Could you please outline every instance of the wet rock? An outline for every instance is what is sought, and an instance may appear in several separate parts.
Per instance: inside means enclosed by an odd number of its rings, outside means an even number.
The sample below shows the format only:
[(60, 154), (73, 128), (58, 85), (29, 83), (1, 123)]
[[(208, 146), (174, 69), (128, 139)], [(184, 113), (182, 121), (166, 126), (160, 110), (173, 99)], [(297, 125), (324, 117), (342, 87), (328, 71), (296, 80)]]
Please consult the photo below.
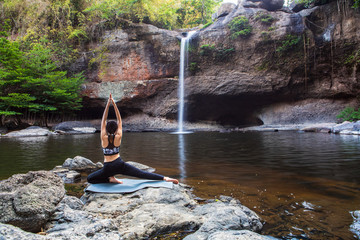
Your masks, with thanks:
[(53, 130), (58, 133), (63, 134), (85, 134), (94, 133), (96, 132), (96, 128), (90, 122), (74, 121), (66, 121), (68, 122), (63, 122), (53, 127)]
[(206, 239), (209, 240), (223, 240), (227, 239), (236, 240), (273, 240), (277, 239), (269, 236), (264, 236), (248, 230), (230, 230), (228, 231), (219, 231), (212, 234)]
[(25, 129), (16, 131), (14, 131), (10, 132), (5, 135), (7, 137), (25, 137), (42, 136), (46, 136), (53, 135), (54, 133), (45, 128), (40, 127), (36, 126), (32, 126)]
[(183, 240), (208, 239), (209, 235), (219, 231), (232, 230), (243, 230), (260, 231), (262, 228), (262, 224), (259, 220), (258, 216), (254, 212), (240, 204), (239, 201), (229, 197), (222, 196), (219, 200), (208, 204), (197, 206), (194, 210), (195, 215), (202, 216), (202, 224), (198, 231), (184, 238)]
[(91, 160), (81, 156), (77, 156), (75, 157), (66, 159), (62, 166), (64, 168), (65, 168), (76, 171), (82, 172), (86, 172), (93, 171), (99, 169), (103, 167), (103, 164), (99, 162), (95, 164), (95, 163), (91, 161)]
[(61, 178), (64, 182), (65, 183), (74, 183), (80, 181), (81, 177), (81, 174), (75, 171), (71, 170), (67, 169), (69, 168), (64, 168), (61, 166), (57, 166), (51, 171), (53, 172)]
[(332, 132), (335, 133), (339, 133), (343, 131), (348, 130), (348, 131), (353, 129), (354, 125), (354, 123), (347, 121), (344, 122), (336, 125), (332, 128)]
[(65, 195), (65, 191), (63, 183), (60, 177), (49, 171), (38, 171), (34, 172), (29, 172), (26, 174), (17, 174), (5, 180), (0, 182), (0, 222), (14, 225), (27, 231), (36, 232), (40, 231), (44, 224), (48, 221), (55, 210), (57, 205)]

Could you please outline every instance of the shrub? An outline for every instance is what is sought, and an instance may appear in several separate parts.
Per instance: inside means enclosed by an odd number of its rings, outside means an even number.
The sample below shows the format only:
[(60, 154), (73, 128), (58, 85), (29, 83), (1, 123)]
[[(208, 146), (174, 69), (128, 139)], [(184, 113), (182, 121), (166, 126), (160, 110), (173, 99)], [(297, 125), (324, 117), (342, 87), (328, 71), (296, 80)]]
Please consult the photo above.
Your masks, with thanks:
[(260, 23), (269, 24), (270, 24), (275, 21), (275, 18), (273, 17), (269, 14), (267, 14), (263, 12), (258, 12), (255, 18), (255, 20), (260, 21), (262, 22)]
[(194, 73), (198, 71), (199, 69), (198, 63), (196, 62), (191, 62), (189, 65), (189, 71), (192, 73)]
[(228, 60), (230, 56), (234, 53), (235, 53), (235, 49), (233, 48), (228, 48), (230, 49), (224, 48), (222, 49), (216, 49), (215, 59), (218, 61), (224, 61)]
[(211, 56), (215, 50), (215, 45), (204, 44), (206, 45), (202, 45), (200, 48), (200, 55), (203, 56)]
[(360, 120), (360, 106), (357, 111), (353, 108), (351, 107), (347, 107), (337, 115), (337, 118), (341, 119), (343, 121), (351, 121), (351, 122), (355, 121)]
[(301, 38), (301, 37), (294, 35), (289, 34), (289, 35), (285, 36), (287, 37), (282, 41), (281, 40), (282, 45), (276, 49), (276, 52), (285, 52), (293, 48), (300, 42)]
[(234, 39), (238, 38), (239, 36), (243, 38), (246, 38), (250, 36), (252, 32), (252, 27), (249, 23), (249, 20), (244, 16), (239, 16), (241, 17), (237, 17), (232, 20), (229, 25), (228, 25), (232, 33), (231, 37)]

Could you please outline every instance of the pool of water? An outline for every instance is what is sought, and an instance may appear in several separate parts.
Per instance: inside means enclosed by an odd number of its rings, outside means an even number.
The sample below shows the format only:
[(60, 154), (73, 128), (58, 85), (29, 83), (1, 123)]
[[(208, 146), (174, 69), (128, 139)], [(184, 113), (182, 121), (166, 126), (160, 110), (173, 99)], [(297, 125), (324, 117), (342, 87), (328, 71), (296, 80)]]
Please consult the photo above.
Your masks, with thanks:
[[(360, 209), (360, 138), (356, 136), (347, 136), (328, 134), (292, 132), (264, 132), (230, 133), (201, 132), (184, 135), (164, 133), (124, 133), (121, 154), (124, 161), (136, 161), (156, 168), (158, 173), (179, 178), (182, 182), (193, 186), (195, 195), (205, 198), (214, 198), (224, 195), (232, 196), (240, 200), (243, 204), (256, 212), (265, 222), (262, 234), (289, 239), (356, 239), (350, 229), (353, 219), (349, 212)], [(0, 178), (4, 179), (16, 173), (24, 173), (31, 170), (49, 170), (64, 162), (66, 158), (78, 155), (86, 157), (96, 162), (102, 161), (99, 134), (83, 135), (19, 138), (0, 138)]]

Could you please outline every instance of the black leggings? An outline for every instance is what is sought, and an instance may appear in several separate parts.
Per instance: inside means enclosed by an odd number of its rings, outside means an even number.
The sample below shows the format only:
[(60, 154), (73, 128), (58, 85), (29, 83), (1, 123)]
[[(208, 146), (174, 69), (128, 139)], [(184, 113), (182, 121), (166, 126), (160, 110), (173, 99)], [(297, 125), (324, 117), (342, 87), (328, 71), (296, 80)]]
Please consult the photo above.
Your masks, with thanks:
[(154, 180), (163, 180), (164, 176), (155, 173), (151, 173), (143, 171), (127, 163), (125, 163), (120, 157), (115, 160), (111, 162), (106, 162), (104, 163), (104, 167), (88, 175), (87, 180), (90, 183), (108, 183), (109, 181), (109, 177), (113, 176), (117, 174), (121, 174), (135, 177), (140, 178)]

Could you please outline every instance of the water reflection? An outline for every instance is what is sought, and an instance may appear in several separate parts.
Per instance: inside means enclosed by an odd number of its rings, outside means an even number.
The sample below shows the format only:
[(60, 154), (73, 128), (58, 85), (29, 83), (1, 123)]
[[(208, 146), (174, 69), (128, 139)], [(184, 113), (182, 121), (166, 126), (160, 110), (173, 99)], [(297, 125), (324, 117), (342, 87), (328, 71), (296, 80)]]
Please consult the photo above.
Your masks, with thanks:
[(178, 142), (179, 160), (179, 165), (180, 177), (180, 181), (184, 181), (184, 178), (185, 180), (187, 176), (186, 171), (186, 159), (185, 152), (184, 135), (182, 134), (178, 134)]

